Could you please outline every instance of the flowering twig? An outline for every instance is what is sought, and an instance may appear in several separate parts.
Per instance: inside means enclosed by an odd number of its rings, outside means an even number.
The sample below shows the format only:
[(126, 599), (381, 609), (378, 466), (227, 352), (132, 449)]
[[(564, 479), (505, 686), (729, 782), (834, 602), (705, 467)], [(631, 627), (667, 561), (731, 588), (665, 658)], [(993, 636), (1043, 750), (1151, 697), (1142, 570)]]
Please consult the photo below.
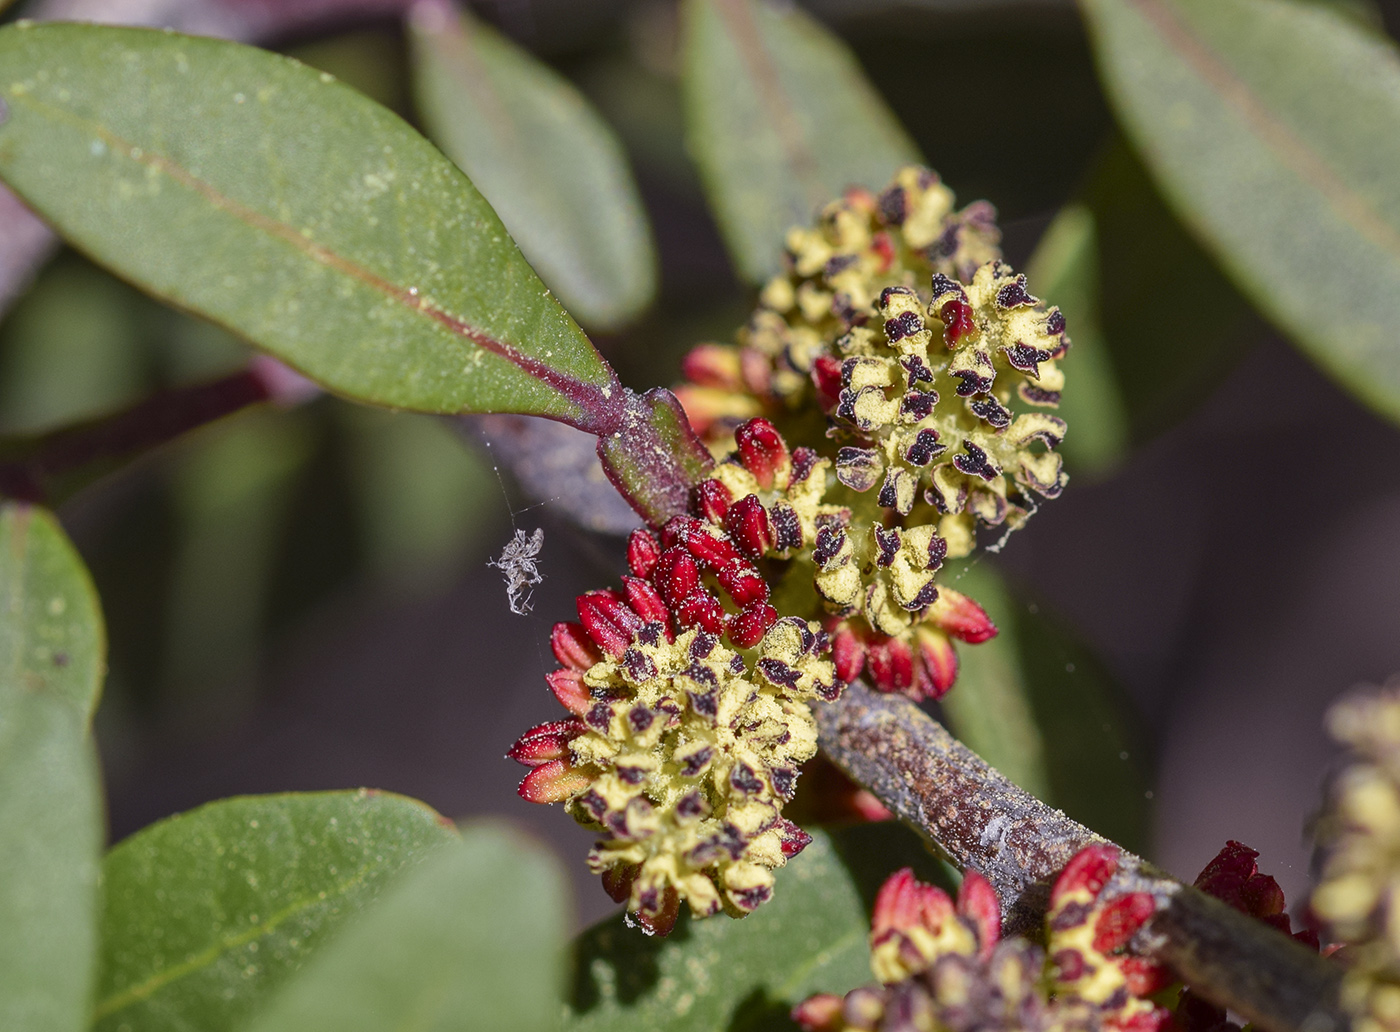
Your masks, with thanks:
[[(917, 829), (959, 868), (976, 870), (991, 882), (1003, 903), (1005, 921), (1011, 930), (1026, 931), (1041, 924), (1053, 879), (1081, 847), (1104, 839), (1016, 786), (957, 741), (943, 727), (907, 699), (852, 684), (838, 702), (816, 706), (821, 746), (828, 756), (900, 818)], [(1341, 970), (1279, 932), (1162, 873), (1138, 858), (1126, 853), (1116, 879), (1124, 891), (1150, 892), (1158, 909), (1133, 945), (1173, 967), (1199, 994), (1274, 1032), (1338, 1032), (1349, 1024), (1337, 1002)]]

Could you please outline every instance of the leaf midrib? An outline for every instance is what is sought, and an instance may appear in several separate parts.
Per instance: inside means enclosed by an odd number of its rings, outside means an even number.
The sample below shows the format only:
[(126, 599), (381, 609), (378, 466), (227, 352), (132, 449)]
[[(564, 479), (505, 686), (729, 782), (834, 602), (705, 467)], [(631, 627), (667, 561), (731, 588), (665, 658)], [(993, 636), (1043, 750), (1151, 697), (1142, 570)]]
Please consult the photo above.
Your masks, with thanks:
[(292, 227), (239, 202), (162, 154), (140, 147), (97, 122), (24, 93), (10, 95), (10, 104), (29, 108), (38, 115), (92, 134), (133, 163), (163, 175), (255, 230), (279, 240), (327, 268), (362, 283), (383, 296), (434, 321), (461, 341), (466, 341), (512, 363), (532, 377), (549, 386), (577, 408), (580, 419), (614, 410), (615, 376), (603, 387), (571, 376), (545, 364), (430, 302), (409, 288), (401, 286), (342, 255), (308, 238)]
[(1277, 154), (1284, 165), (1311, 183), (1337, 213), (1354, 231), (1400, 262), (1400, 231), (1390, 224), (1372, 204), (1350, 186), (1319, 153), (1276, 115), (1258, 93), (1232, 70), (1213, 48), (1190, 29), (1160, 0), (1127, 0), (1155, 28), (1161, 40), (1214, 89), (1216, 93), (1240, 115), (1263, 143)]
[(271, 915), (267, 920), (240, 933), (223, 938), (204, 950), (179, 963), (158, 971), (143, 982), (113, 994), (98, 1002), (93, 1011), (94, 1022), (147, 999), (164, 987), (210, 966), (225, 954), (269, 935), (288, 920), (317, 905), (326, 904), (333, 898), (343, 896), (355, 887), (364, 884), (372, 869), (367, 867), (334, 886), (324, 899), (319, 895), (299, 899)]

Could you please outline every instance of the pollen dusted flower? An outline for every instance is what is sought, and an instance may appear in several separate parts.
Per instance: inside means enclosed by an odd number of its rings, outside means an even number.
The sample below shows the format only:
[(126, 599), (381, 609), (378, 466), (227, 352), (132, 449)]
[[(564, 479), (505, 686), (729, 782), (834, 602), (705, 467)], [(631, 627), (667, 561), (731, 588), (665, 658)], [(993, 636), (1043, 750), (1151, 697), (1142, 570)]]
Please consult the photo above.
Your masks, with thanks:
[[(603, 835), (588, 857), (590, 866), (647, 931), (666, 934), (674, 923), (682, 900), (701, 918), (723, 909), (739, 917), (771, 897), (773, 871), (811, 840), (780, 813), (794, 792), (801, 764), (816, 753), (816, 726), (806, 700), (835, 698), (844, 686), (835, 675), (825, 631), (795, 616), (777, 619), (763, 579), (725, 533), (691, 517), (676, 517), (657, 535), (637, 530), (629, 542), (625, 591), (591, 591), (578, 598), (579, 624), (557, 624), (551, 644), (562, 668), (548, 676), (549, 686), (573, 718), (538, 726), (520, 738), (508, 755), (533, 767), (520, 786), (520, 795), (534, 802), (564, 802), (577, 821)], [(706, 577), (729, 598), (727, 612)]]
[(865, 672), (879, 689), (936, 698), (952, 685), (958, 666), (951, 638), (976, 644), (996, 632), (976, 603), (933, 583), (943, 561), (971, 553), (979, 528), (1017, 529), (1043, 498), (1057, 497), (1067, 480), (1056, 447), (1066, 431), (1063, 421), (1045, 411), (1058, 405), (1064, 378), (1056, 362), (1069, 346), (1063, 315), (1030, 294), (1024, 278), (1000, 262), (991, 208), (980, 203), (956, 213), (951, 192), (927, 169), (907, 168), (878, 196), (856, 189), (823, 210), (816, 227), (789, 233), (786, 272), (770, 282), (735, 345), (703, 344), (686, 357), (686, 383), (676, 390), (693, 424), (720, 454), (745, 448), (738, 432), (758, 418), (804, 445), (792, 451), (787, 483), (747, 482), (740, 462), (721, 463), (716, 475), (732, 503), (754, 493), (769, 511), (773, 541), (763, 554), (794, 556), (797, 527), (804, 538), (797, 565), (808, 563), (835, 641), (838, 670), (847, 681)]
[(1343, 1005), (1354, 1015), (1352, 1027), (1360, 1032), (1390, 1032), (1400, 1028), (1400, 904), (1396, 891), (1400, 883), (1400, 682), (1357, 692), (1334, 704), (1326, 719), (1332, 737), (1352, 750), (1352, 757), (1331, 783), (1328, 801), (1317, 826), (1322, 877), (1311, 898), (1312, 911), (1326, 926), (1332, 937), (1347, 944), (1340, 955), (1349, 965), (1342, 992)]
[(967, 872), (956, 905), (938, 888), (918, 883), (908, 869), (896, 873), (881, 887), (872, 916), (872, 968), (883, 986), (858, 988), (842, 997), (823, 993), (795, 1007), (792, 1016), (807, 1032), (1094, 1032), (1101, 1029), (1146, 1032), (1162, 1028), (1171, 1015), (1142, 997), (1165, 984), (1165, 975), (1155, 966), (1115, 953), (1151, 914), (1151, 898), (1143, 905), (1137, 894), (1104, 896), (1104, 885), (1116, 866), (1116, 854), (1108, 847), (1090, 846), (1075, 856), (1055, 884), (1048, 924), (1049, 955), (1026, 939), (999, 940), (1000, 908), (993, 888), (976, 872)]

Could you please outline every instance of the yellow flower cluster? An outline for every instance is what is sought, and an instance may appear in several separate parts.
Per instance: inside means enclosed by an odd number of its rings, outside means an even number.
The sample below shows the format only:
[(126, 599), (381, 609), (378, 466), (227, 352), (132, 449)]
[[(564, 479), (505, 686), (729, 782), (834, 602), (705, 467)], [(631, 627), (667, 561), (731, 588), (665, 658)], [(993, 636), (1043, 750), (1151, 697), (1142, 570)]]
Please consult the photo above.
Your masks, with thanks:
[(692, 629), (669, 641), (657, 634), (651, 642), (639, 642), (622, 660), (604, 659), (583, 676), (593, 694), (617, 698), (585, 714), (588, 731), (570, 743), (575, 764), (597, 771), (588, 789), (569, 801), (569, 810), (580, 822), (607, 833), (588, 857), (590, 868), (598, 873), (622, 870), (630, 882), (630, 910), (648, 920), (667, 919), (681, 899), (701, 918), (724, 907), (737, 916), (751, 911), (771, 896), (772, 873), (807, 837), (779, 816), (781, 807), (794, 793), (800, 765), (816, 753), (816, 726), (805, 700), (830, 692), (834, 676), (830, 661), (819, 657), (819, 634), (800, 620), (778, 620), (759, 645), (753, 673), (743, 657), (706, 632)]
[(1321, 877), (1310, 902), (1314, 913), (1327, 924), (1333, 938), (1348, 944), (1343, 953), (1350, 966), (1343, 984), (1343, 1004), (1355, 1016), (1352, 1027), (1360, 1032), (1392, 1032), (1400, 1028), (1400, 682), (1385, 687), (1358, 692), (1337, 703), (1328, 713), (1327, 724), (1333, 738), (1353, 750), (1353, 757), (1332, 782), (1328, 803), (1317, 828), (1322, 858)]

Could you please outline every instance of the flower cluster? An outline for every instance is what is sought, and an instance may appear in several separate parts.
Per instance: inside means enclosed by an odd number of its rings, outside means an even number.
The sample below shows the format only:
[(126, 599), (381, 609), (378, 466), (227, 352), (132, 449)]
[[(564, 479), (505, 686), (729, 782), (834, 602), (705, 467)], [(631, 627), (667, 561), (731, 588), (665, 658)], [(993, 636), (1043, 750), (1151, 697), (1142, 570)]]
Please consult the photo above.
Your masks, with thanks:
[(1332, 783), (1328, 802), (1318, 825), (1322, 877), (1311, 898), (1312, 910), (1337, 940), (1347, 943), (1341, 954), (1350, 967), (1343, 985), (1343, 1004), (1354, 1016), (1353, 1027), (1361, 1032), (1389, 1032), (1400, 1027), (1400, 898), (1396, 898), (1400, 863), (1400, 681), (1354, 694), (1333, 706), (1326, 719), (1332, 737), (1352, 750), (1353, 756)]
[(1062, 379), (1055, 362), (1068, 345), (1062, 316), (1027, 293), (1026, 282), (997, 260), (995, 225), (985, 203), (954, 212), (952, 194), (927, 170), (905, 169), (880, 196), (857, 190), (824, 210), (816, 228), (794, 230), (788, 237), (788, 272), (763, 289), (760, 306), (733, 346), (704, 345), (686, 359), (685, 409), (718, 458), (710, 477), (694, 487), (687, 513), (631, 537), (622, 589), (587, 593), (578, 600), (580, 622), (556, 627), (553, 648), (563, 667), (549, 676), (550, 688), (573, 716), (527, 731), (509, 754), (532, 767), (519, 791), (534, 802), (563, 802), (577, 820), (602, 835), (588, 862), (646, 929), (665, 933), (685, 900), (696, 915), (750, 912), (771, 894), (772, 871), (806, 844), (806, 836), (780, 813), (817, 741), (809, 700), (834, 700), (847, 682), (865, 673), (882, 690), (936, 698), (948, 690), (958, 671), (953, 639), (976, 644), (997, 631), (978, 604), (935, 580), (945, 560), (971, 551), (977, 525), (1016, 527), (1034, 507), (1030, 494), (1053, 498), (1065, 483), (1054, 447), (1064, 423), (1039, 410), (1057, 403)]
[[(774, 499), (775, 553), (790, 557), (799, 523), (808, 549), (800, 554), (832, 629), (839, 672), (847, 681), (865, 672), (880, 689), (936, 698), (951, 687), (958, 666), (950, 637), (976, 644), (996, 632), (976, 604), (933, 582), (943, 560), (971, 553), (979, 527), (1017, 528), (1036, 507), (1036, 497), (1057, 497), (1066, 481), (1056, 446), (1065, 434), (1064, 422), (1044, 410), (1057, 406), (1064, 378), (1057, 361), (1069, 347), (1063, 315), (1031, 295), (1024, 278), (999, 261), (991, 209), (983, 203), (955, 212), (951, 192), (927, 169), (908, 168), (879, 196), (857, 189), (824, 209), (815, 228), (791, 231), (787, 243), (787, 271), (765, 286), (757, 309), (732, 345), (701, 344), (684, 361), (687, 383), (676, 389), (692, 422), (718, 452), (745, 447), (738, 431), (758, 415), (795, 439), (814, 444), (792, 471), (800, 499)], [(756, 490), (722, 464), (717, 478), (734, 498)]]
[[(1274, 878), (1259, 871), (1257, 861), (1258, 851), (1231, 839), (1207, 865), (1194, 882), (1195, 887), (1314, 949), (1319, 947), (1317, 932), (1306, 928), (1294, 934), (1289, 916), (1285, 912), (1286, 900), (1282, 889)], [(1176, 1024), (1184, 1032), (1240, 1032), (1240, 1026), (1230, 1021), (1226, 1010), (1197, 995), (1187, 987), (1180, 994), (1175, 1008)]]
[(1077, 854), (1055, 883), (1047, 923), (1048, 953), (1026, 939), (999, 940), (1000, 910), (992, 887), (974, 871), (966, 873), (956, 905), (938, 888), (918, 883), (907, 868), (890, 877), (877, 897), (871, 932), (872, 967), (882, 986), (858, 988), (842, 997), (822, 993), (795, 1007), (792, 1017), (809, 1032), (902, 1032), (998, 1030), (1009, 1032), (1074, 1032), (1103, 1029), (1155, 1032), (1168, 1022), (1170, 1013), (1144, 998), (1167, 982), (1165, 973), (1153, 965), (1121, 953), (1121, 948), (1153, 912), (1152, 898), (1139, 893), (1109, 894), (1104, 889), (1118, 862), (1111, 847), (1091, 846)]
[(578, 598), (579, 623), (556, 625), (551, 644), (562, 667), (547, 677), (552, 692), (573, 716), (529, 730), (508, 754), (533, 768), (521, 784), (520, 795), (534, 802), (564, 802), (575, 819), (603, 835), (588, 859), (609, 890), (649, 932), (668, 932), (684, 899), (698, 917), (725, 909), (737, 917), (754, 909), (771, 896), (772, 872), (811, 840), (780, 813), (794, 792), (800, 765), (816, 753), (816, 726), (806, 701), (835, 698), (844, 687), (827, 656), (830, 641), (819, 625), (795, 617), (777, 618), (766, 580), (728, 532), (696, 517), (680, 516), (668, 522), (659, 535), (640, 529), (630, 538), (624, 591), (591, 591)]

